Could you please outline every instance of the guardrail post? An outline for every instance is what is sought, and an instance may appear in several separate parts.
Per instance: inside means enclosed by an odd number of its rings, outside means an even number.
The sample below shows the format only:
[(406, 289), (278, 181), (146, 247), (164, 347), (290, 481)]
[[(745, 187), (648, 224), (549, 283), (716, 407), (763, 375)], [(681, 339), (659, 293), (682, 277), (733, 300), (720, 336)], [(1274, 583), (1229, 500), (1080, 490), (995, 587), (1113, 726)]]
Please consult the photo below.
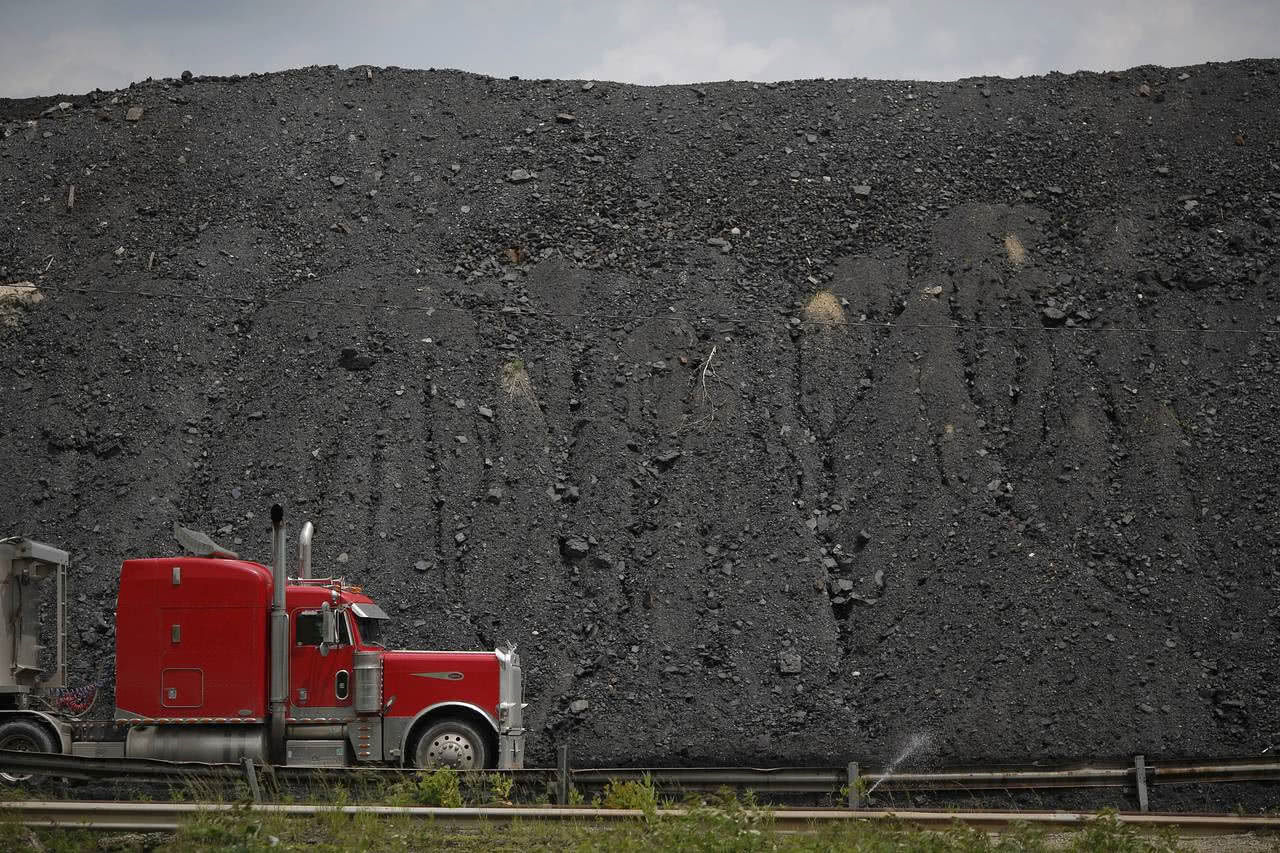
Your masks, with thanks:
[(1144, 754), (1134, 755), (1135, 778), (1140, 811), (1147, 812), (1148, 808), (1147, 773)]
[(860, 771), (858, 762), (849, 762), (847, 766), (848, 806), (851, 809), (856, 809), (861, 807), (862, 803), (862, 795), (859, 786)]
[(558, 805), (567, 805), (569, 801), (570, 775), (569, 760), (569, 748), (567, 744), (561, 744), (558, 748), (558, 767), (556, 796)]
[(246, 756), (241, 759), (242, 766), (254, 803), (262, 803), (262, 798), (261, 793), (253, 760)]

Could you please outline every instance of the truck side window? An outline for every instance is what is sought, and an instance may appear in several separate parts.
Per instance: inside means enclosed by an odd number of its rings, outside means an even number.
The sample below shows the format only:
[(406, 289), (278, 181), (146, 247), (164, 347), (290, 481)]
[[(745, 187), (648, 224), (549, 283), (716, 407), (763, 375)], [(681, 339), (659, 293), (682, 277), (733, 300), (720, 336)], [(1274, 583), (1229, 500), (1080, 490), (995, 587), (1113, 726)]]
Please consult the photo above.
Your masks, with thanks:
[(312, 645), (319, 646), (323, 638), (323, 629), (321, 613), (314, 611), (307, 611), (298, 613), (296, 620), (296, 645)]
[(339, 611), (336, 615), (337, 637), (337, 645), (342, 646), (350, 645), (352, 642), (347, 617), (345, 611)]

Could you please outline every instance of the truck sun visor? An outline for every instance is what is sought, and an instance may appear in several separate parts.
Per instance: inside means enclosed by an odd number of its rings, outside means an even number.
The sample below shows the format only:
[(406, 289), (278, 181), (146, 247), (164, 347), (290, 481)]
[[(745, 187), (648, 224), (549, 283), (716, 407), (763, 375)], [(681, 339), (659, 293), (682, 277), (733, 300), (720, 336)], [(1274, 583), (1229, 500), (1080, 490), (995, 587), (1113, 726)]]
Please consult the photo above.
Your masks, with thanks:
[(356, 617), (378, 619), (391, 619), (378, 605), (370, 603), (352, 603), (351, 608)]

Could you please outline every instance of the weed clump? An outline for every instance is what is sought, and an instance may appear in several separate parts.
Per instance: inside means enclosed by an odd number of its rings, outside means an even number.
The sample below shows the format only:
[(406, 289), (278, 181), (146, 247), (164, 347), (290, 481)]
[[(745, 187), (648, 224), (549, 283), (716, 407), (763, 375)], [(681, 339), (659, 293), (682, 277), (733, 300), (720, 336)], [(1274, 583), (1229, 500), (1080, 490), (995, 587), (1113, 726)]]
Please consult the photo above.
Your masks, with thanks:
[(1019, 266), (1024, 263), (1026, 259), (1026, 250), (1020, 239), (1015, 234), (1008, 234), (1004, 239), (1004, 245), (1009, 262)]
[(536, 400), (527, 368), (524, 361), (520, 359), (514, 359), (507, 362), (503, 367), (500, 379), (501, 388), (511, 399), (522, 399), (536, 405)]
[(474, 771), (464, 773), (461, 782), (461, 788), (466, 802), (475, 805), (483, 805), (495, 803), (503, 803), (510, 804), (515, 781), (513, 776), (501, 773), (489, 773)]
[(601, 801), (601, 807), (612, 809), (628, 809), (639, 810), (647, 816), (653, 816), (658, 808), (658, 796), (651, 777), (646, 773), (640, 780), (610, 780), (605, 787)]
[(458, 777), (454, 771), (442, 768), (431, 772), (421, 771), (410, 779), (391, 785), (388, 791), (390, 801), (393, 805), (410, 806), (430, 806), (450, 808), (460, 808), (463, 804)]
[(815, 324), (825, 326), (841, 326), (846, 324), (845, 313), (838, 298), (831, 290), (821, 290), (814, 294), (804, 309), (805, 316), (808, 321)]

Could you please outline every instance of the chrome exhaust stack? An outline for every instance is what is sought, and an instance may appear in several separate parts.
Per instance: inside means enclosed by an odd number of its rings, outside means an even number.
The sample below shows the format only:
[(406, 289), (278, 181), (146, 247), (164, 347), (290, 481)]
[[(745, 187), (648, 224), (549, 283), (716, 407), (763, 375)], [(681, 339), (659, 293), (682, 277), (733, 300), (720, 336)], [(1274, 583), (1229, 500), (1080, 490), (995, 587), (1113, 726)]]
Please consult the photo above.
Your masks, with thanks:
[(308, 521), (303, 524), (300, 532), (298, 546), (298, 579), (311, 579), (312, 540), (314, 529), (312, 522)]
[(287, 548), (283, 509), (278, 503), (271, 507), (273, 567), (273, 601), (271, 611), (270, 721), (269, 753), (273, 764), (286, 764), (286, 717), (288, 697), (288, 615), (286, 607), (287, 565)]

